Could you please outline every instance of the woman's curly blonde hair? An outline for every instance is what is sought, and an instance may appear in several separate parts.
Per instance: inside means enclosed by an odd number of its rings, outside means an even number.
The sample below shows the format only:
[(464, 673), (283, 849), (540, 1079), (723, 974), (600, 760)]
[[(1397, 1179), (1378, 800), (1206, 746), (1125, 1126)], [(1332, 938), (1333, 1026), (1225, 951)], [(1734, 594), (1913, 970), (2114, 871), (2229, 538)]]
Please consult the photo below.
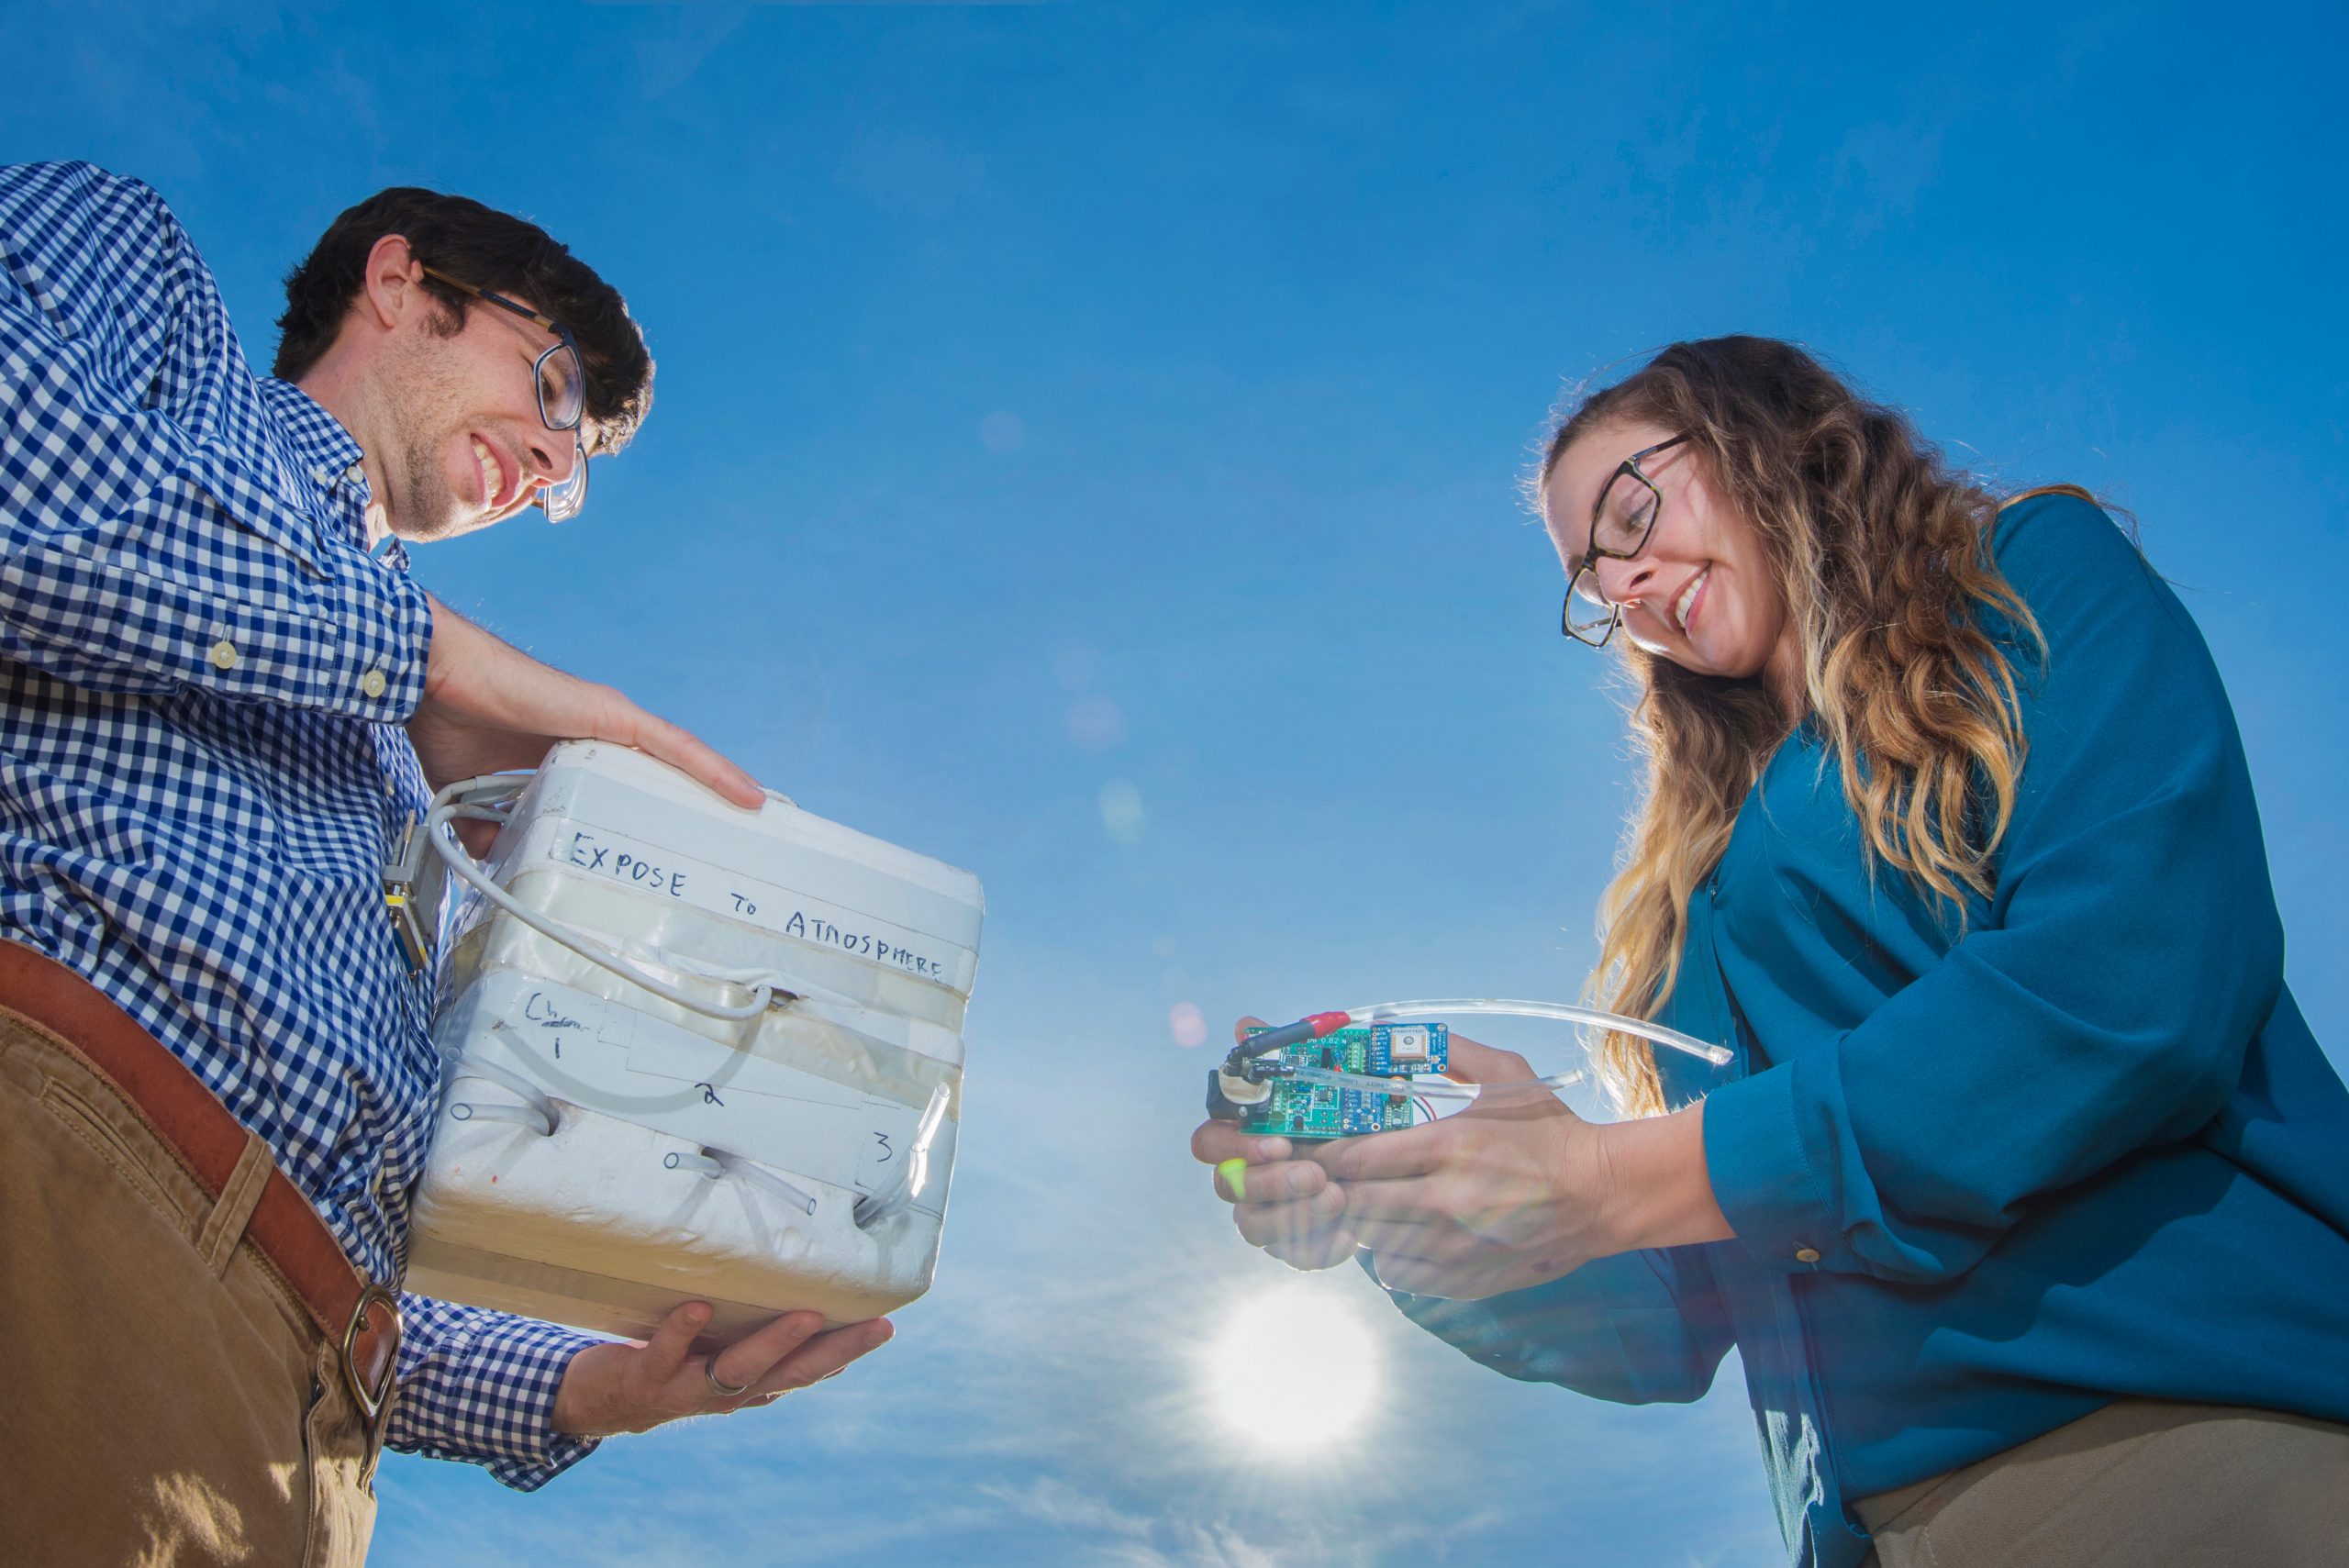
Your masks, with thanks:
[[(1631, 376), (1585, 399), (1551, 436), (1533, 488), (1538, 498), (1570, 445), (1601, 426), (1640, 420), (1687, 436), (1718, 497), (1753, 526), (1778, 575), (1799, 648), (1803, 704), (1834, 760), (1870, 858), (1904, 873), (1926, 895), (1962, 910), (1965, 895), (1990, 892), (1994, 853), (2010, 817), (2025, 752), (2012, 662), (1983, 623), (1992, 611), (2036, 643), (2037, 623), (1990, 559), (1988, 534), (2005, 500), (1946, 464), (1900, 412), (1868, 401), (1800, 348), (1770, 339), (1731, 337), (1673, 344)], [(1695, 673), (1619, 639), (1638, 693), (1630, 719), (1647, 773), (1620, 868), (1601, 902), (1601, 952), (1586, 991), (1602, 1007), (1650, 1018), (1675, 988), (1691, 897), (1725, 850), (1742, 802), (1797, 720), (1760, 681)], [(1615, 1033), (1602, 1042), (1601, 1063), (1618, 1103), (1631, 1115), (1666, 1109), (1648, 1043)]]

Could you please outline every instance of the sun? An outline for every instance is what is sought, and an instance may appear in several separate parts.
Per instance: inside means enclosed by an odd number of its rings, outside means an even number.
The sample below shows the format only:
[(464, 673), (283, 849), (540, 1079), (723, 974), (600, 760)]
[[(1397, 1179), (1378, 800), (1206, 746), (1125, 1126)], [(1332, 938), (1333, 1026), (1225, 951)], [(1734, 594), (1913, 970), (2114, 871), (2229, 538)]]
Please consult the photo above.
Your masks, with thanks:
[(1315, 1443), (1344, 1438), (1360, 1425), (1375, 1395), (1380, 1376), (1374, 1337), (1353, 1310), (1318, 1293), (1292, 1285), (1259, 1296), (1239, 1307), (1211, 1349), (1208, 1371), (1219, 1415), (1236, 1434), (1283, 1452), (1302, 1452)]

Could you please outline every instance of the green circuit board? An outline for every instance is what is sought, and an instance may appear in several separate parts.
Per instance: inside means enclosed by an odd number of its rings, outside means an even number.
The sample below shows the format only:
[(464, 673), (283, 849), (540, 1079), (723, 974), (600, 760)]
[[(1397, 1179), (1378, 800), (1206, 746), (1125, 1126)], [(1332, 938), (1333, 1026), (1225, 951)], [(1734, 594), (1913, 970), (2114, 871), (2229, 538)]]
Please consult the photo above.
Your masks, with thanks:
[[(1241, 1107), (1240, 1127), (1252, 1134), (1275, 1134), (1298, 1140), (1325, 1140), (1408, 1128), (1413, 1124), (1413, 1109), (1407, 1086), (1390, 1092), (1315, 1084), (1277, 1077), (1270, 1082), (1267, 1100)], [(1275, 1059), (1295, 1066), (1319, 1068), (1393, 1080), (1442, 1072), (1448, 1062), (1448, 1028), (1442, 1024), (1381, 1025), (1341, 1029), (1320, 1039), (1286, 1047)]]

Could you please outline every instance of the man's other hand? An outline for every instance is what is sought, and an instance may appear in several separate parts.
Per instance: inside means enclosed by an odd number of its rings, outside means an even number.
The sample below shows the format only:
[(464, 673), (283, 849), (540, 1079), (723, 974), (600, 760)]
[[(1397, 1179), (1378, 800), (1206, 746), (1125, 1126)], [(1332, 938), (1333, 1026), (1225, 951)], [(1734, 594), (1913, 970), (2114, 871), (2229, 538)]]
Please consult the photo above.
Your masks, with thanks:
[(433, 599), (433, 627), (423, 699), (406, 727), (433, 789), (482, 773), (535, 769), (558, 740), (601, 740), (626, 745), (671, 763), (735, 805), (755, 808), (764, 800), (761, 787), (745, 772), (687, 731), (642, 709), (614, 688), (579, 679), (533, 659)]
[[(820, 1314), (809, 1310), (787, 1313), (709, 1356), (692, 1352), (692, 1343), (711, 1315), (706, 1303), (687, 1302), (672, 1310), (647, 1342), (593, 1345), (572, 1358), (558, 1391), (551, 1422), (557, 1431), (590, 1438), (646, 1429), (683, 1417), (732, 1412), (767, 1403), (834, 1373), (889, 1340), (894, 1330), (887, 1319), (874, 1318), (824, 1331)], [(726, 1396), (711, 1380), (715, 1379), (743, 1392)]]

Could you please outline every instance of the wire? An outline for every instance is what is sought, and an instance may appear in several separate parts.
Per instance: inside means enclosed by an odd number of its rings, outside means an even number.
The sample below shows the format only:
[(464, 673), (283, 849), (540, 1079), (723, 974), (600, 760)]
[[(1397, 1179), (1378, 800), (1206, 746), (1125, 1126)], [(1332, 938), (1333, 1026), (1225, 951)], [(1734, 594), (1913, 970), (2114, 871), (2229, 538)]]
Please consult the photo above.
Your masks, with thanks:
[(676, 1006), (724, 1021), (740, 1022), (761, 1017), (774, 998), (774, 987), (764, 978), (751, 984), (751, 1001), (738, 1006), (708, 1000), (652, 975), (617, 951), (521, 904), (481, 869), (456, 839), (453, 825), (457, 818), (505, 822), (506, 814), (489, 809), (494, 802), (518, 795), (527, 781), (509, 775), (484, 775), (453, 784), (437, 794), (426, 821), (427, 838), (452, 873), (504, 912), (546, 938)]
[(1351, 1025), (1392, 1021), (1397, 1018), (1469, 1015), (1516, 1016), (1558, 1019), (1617, 1032), (1631, 1034), (1720, 1065), (1733, 1061), (1734, 1053), (1726, 1047), (1711, 1044), (1649, 1021), (1571, 1004), (1497, 998), (1447, 998), (1384, 1003), (1348, 1010), (1346, 1018)]
[[(1414, 1018), (1472, 1016), (1516, 1016), (1556, 1019), (1631, 1034), (1719, 1065), (1733, 1061), (1733, 1051), (1651, 1022), (1573, 1004), (1500, 998), (1444, 998), (1381, 1003), (1345, 1011), (1313, 1013), (1291, 1024), (1256, 1033), (1236, 1048), (1227, 1066), (1330, 1034), (1341, 1028)], [(1474, 1103), (1493, 1095), (1533, 1089), (1553, 1092), (1584, 1081), (1587, 1075), (1580, 1070), (1503, 1083), (1455, 1083), (1442, 1078), (1403, 1075), (1380, 1077), (1298, 1064), (1285, 1074), (1294, 1080), (1379, 1094), (1410, 1094), (1431, 1117), (1432, 1099)]]
[(1586, 1074), (1578, 1069), (1530, 1079), (1488, 1084), (1463, 1083), (1442, 1078), (1411, 1076), (1402, 1078), (1408, 1088), (1397, 1088), (1397, 1077), (1355, 1073), (1326, 1068), (1301, 1066), (1286, 1075), (1294, 1080), (1382, 1095), (1405, 1094), (1470, 1104), (1493, 1095), (1531, 1089), (1553, 1092), (1586, 1081)]
[(1241, 1058), (1265, 1055), (1287, 1046), (1324, 1037), (1342, 1028), (1408, 1018), (1453, 1015), (1500, 1015), (1553, 1018), (1635, 1035), (1721, 1065), (1733, 1060), (1733, 1051), (1646, 1020), (1564, 1003), (1493, 998), (1449, 998), (1375, 1004), (1345, 1011), (1311, 1014), (1291, 1024), (1257, 1032), (1236, 1049)]

